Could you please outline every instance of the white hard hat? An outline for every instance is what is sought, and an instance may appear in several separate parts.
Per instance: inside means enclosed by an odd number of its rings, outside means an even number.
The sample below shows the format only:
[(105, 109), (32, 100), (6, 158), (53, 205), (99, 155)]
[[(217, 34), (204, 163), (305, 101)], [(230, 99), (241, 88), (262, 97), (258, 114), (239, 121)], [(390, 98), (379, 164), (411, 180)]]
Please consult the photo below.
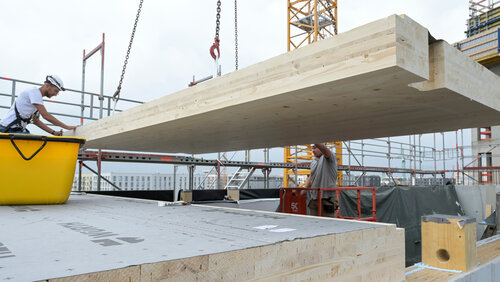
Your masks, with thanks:
[(59, 76), (55, 75), (48, 75), (46, 78), (46, 82), (48, 82), (60, 89), (60, 90), (65, 91), (66, 89), (64, 87), (63, 82)]

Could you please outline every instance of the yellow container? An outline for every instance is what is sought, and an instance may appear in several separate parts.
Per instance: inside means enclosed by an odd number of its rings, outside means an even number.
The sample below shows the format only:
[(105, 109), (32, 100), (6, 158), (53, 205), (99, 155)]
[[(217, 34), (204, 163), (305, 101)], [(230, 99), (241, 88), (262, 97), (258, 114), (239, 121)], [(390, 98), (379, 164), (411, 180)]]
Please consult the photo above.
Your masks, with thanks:
[(71, 191), (79, 148), (86, 140), (81, 138), (49, 136), (22, 134), (0, 133), (0, 205), (47, 204), (60, 204), (66, 202)]

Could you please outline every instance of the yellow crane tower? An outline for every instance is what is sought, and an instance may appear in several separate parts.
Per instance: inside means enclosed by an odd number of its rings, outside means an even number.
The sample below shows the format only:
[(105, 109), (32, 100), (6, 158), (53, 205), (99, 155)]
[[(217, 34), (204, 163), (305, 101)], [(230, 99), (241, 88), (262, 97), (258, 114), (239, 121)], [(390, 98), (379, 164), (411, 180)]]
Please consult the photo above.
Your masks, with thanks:
[[(303, 45), (309, 44), (328, 37), (337, 34), (338, 19), (337, 16), (337, 0), (287, 0), (287, 51), (296, 49)], [(305, 161), (311, 161), (313, 158), (310, 145), (299, 145), (284, 147), (284, 161), (290, 163), (297, 163)], [(284, 187), (291, 187), (291, 183), (298, 187), (303, 185), (298, 185), (297, 177), (300, 175), (309, 175), (310, 170), (285, 169), (284, 174)], [(336, 152), (338, 164), (342, 164), (342, 142), (333, 142), (326, 145), (331, 149), (336, 147)], [(343, 174), (338, 174), (338, 180), (341, 181)]]

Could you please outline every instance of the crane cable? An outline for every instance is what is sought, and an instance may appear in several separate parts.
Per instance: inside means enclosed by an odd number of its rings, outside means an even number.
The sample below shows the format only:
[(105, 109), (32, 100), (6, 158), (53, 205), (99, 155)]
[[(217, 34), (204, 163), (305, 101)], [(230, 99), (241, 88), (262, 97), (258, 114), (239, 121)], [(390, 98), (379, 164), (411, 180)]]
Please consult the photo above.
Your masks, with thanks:
[(113, 110), (113, 114), (115, 111), (116, 105), (120, 97), (120, 93), (122, 84), (126, 69), (132, 45), (136, 30), (139, 18), (143, 3), (144, 0), (140, 0), (139, 6), (137, 12), (131, 36), (129, 43), (128, 48), (124, 62), (124, 63), (120, 79), (119, 84), (116, 91), (113, 95), (112, 98), (114, 102)]
[(237, 19), (237, 0), (235, 0), (234, 6), (235, 12), (235, 17), (234, 15), (235, 21), (235, 70), (238, 70), (238, 36)]

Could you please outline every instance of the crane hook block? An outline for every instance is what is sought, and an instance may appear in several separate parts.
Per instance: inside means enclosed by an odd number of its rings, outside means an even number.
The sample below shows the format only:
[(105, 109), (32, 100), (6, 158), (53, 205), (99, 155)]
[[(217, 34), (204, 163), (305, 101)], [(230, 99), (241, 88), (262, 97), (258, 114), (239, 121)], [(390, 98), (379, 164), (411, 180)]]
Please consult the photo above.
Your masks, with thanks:
[[(220, 58), (220, 52), (219, 45), (220, 41), (218, 37), (215, 37), (214, 42), (210, 48), (210, 53), (213, 59), (216, 60), (218, 58)], [(217, 55), (215, 54), (215, 50), (217, 51)]]

